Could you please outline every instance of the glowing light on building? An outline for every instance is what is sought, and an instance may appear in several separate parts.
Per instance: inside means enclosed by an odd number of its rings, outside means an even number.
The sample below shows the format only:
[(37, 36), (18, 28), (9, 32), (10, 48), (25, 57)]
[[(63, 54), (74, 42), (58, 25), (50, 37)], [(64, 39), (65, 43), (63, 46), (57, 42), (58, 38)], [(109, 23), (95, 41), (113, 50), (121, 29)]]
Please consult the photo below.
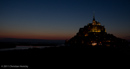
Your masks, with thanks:
[(88, 34), (85, 34), (85, 36), (88, 36)]
[(98, 44), (96, 43), (92, 43), (92, 46), (96, 46)]

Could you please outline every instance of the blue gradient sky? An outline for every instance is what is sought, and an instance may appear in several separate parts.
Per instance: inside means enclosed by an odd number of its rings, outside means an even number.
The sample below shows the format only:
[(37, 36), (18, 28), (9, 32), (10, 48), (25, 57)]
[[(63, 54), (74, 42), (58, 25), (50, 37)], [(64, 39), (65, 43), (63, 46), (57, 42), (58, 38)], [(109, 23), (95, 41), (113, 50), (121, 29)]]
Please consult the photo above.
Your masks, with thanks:
[(118, 37), (126, 39), (130, 39), (130, 0), (0, 0), (0, 38), (21, 38), (40, 39), (69, 39), (75, 35), (78, 32), (79, 28), (83, 27), (89, 23), (92, 23), (93, 11), (95, 11), (95, 16), (97, 21), (98, 21), (103, 25), (105, 26), (107, 32), (112, 34)]

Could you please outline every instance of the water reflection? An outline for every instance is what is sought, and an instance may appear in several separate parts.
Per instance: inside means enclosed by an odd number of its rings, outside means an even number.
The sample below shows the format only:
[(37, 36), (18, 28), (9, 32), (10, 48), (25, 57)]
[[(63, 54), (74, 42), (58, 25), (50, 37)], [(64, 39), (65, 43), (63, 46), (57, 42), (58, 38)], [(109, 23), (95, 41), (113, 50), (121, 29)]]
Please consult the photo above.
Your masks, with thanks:
[(4, 51), (13, 50), (22, 50), (35, 48), (39, 48), (40, 49), (48, 47), (53, 47), (51, 46), (17, 46), (14, 48), (12, 48), (0, 49), (0, 51)]
[(64, 44), (60, 44), (56, 46), (17, 46), (14, 48), (10, 48), (0, 49), (0, 51), (4, 51), (13, 50), (19, 50), (32, 49), (36, 48), (41, 49), (51, 47), (55, 47), (66, 46)]

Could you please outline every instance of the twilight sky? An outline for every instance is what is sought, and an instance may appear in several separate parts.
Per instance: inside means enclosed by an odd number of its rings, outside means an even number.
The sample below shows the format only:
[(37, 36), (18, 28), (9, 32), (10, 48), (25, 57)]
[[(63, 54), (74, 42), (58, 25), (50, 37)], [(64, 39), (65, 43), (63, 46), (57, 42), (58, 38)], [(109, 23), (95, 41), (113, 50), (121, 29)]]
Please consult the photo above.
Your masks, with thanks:
[(95, 19), (101, 23), (101, 25), (105, 26), (107, 32), (112, 34), (118, 37), (126, 39), (130, 39), (130, 0), (0, 0), (0, 38), (14, 38), (41, 39), (58, 39), (56, 40), (63, 39), (69, 39), (75, 35), (79, 30), (79, 28), (81, 28), (88, 24), (92, 22), (93, 12), (94, 10), (95, 14)]

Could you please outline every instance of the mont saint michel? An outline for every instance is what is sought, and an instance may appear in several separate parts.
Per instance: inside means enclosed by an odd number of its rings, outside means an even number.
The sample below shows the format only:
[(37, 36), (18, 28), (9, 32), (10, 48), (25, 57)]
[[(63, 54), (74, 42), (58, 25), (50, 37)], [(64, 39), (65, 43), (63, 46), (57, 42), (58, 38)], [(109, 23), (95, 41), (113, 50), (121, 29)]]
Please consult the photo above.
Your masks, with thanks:
[(66, 41), (66, 44), (72, 46), (91, 46), (106, 47), (121, 47), (129, 45), (128, 44), (128, 42), (124, 39), (119, 38), (115, 36), (112, 34), (108, 34), (106, 31), (105, 27), (100, 24), (100, 22), (98, 22), (95, 20), (95, 16), (93, 16), (93, 18), (92, 23), (88, 23), (88, 25), (87, 25), (82, 28), (80, 28), (78, 33), (73, 37), (69, 40)]

